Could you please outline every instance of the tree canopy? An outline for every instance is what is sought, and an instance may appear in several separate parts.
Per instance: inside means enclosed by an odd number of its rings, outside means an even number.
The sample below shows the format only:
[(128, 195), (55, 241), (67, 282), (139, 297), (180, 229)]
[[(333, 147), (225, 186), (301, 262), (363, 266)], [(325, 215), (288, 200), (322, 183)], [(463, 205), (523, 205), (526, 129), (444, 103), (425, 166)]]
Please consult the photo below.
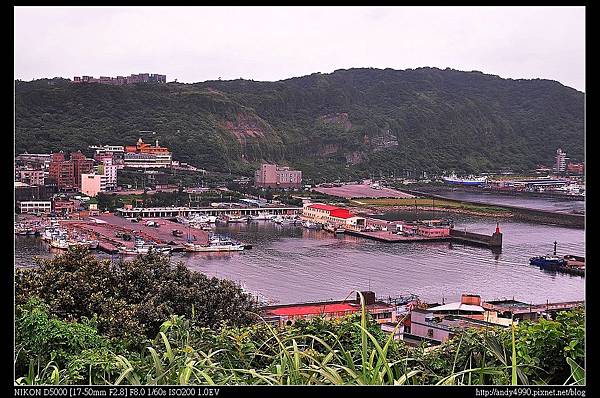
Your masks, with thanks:
[(551, 163), (556, 149), (561, 147), (573, 161), (583, 161), (584, 127), (584, 93), (549, 80), (512, 80), (482, 73), (433, 68), (401, 69), (342, 69), (329, 74), (317, 74), (274, 82), (260, 82), (244, 80), (114, 86), (98, 84), (73, 84), (61, 79), (50, 86), (47, 80), (15, 83), (16, 152), (38, 152), (86, 149), (88, 145), (106, 144), (125, 145), (134, 143), (142, 130), (155, 130), (162, 144), (172, 149), (176, 159), (210, 170), (251, 175), (253, 169), (263, 160), (288, 164), (303, 170), (306, 178), (333, 179), (378, 172), (398, 174), (408, 170), (473, 172), (492, 171), (507, 168), (518, 170)]

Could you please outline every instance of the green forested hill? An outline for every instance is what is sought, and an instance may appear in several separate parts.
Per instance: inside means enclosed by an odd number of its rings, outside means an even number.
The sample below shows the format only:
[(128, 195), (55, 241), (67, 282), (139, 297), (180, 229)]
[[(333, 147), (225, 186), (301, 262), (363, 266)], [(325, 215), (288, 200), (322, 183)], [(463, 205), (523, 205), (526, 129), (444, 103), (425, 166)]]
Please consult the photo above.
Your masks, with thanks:
[(172, 148), (175, 158), (211, 170), (248, 173), (262, 160), (274, 161), (298, 167), (311, 177), (334, 177), (346, 174), (401, 173), (405, 170), (437, 172), (454, 170), (469, 173), (507, 168), (518, 169), (551, 163), (556, 149), (561, 146), (575, 162), (583, 160), (584, 132), (584, 94), (552, 80), (511, 80), (476, 72), (464, 72), (448, 69), (420, 68), (415, 70), (369, 69), (338, 70), (330, 74), (317, 74), (275, 82), (258, 82), (245, 80), (211, 81), (193, 84), (170, 83), (159, 85), (144, 84), (120, 87), (96, 84), (78, 85), (59, 79), (15, 83), (16, 153), (84, 149), (93, 144), (133, 144), (143, 130), (156, 131), (161, 144)]

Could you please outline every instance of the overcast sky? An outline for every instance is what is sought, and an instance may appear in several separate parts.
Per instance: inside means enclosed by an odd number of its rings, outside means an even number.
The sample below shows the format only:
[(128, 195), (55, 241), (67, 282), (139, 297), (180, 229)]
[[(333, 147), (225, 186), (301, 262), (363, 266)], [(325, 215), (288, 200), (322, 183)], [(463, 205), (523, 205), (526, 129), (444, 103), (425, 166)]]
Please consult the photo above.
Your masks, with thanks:
[(144, 72), (166, 74), (168, 81), (176, 80), (188, 83), (221, 78), (225, 80), (239, 78), (274, 81), (318, 72), (329, 73), (337, 69), (364, 67), (403, 69), (427, 66), (481, 71), (507, 78), (541, 78), (555, 80), (581, 91), (585, 90), (585, 7), (101, 7), (15, 7), (15, 79), (30, 80), (38, 78), (81, 76), (113, 76)]

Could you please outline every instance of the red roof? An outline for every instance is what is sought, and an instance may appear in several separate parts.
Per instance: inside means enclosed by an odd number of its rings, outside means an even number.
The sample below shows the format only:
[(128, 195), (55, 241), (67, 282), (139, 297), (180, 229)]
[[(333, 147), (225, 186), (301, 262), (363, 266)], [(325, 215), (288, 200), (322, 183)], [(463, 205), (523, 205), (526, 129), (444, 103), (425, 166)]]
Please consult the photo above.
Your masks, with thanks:
[(308, 206), (315, 209), (325, 210), (328, 211), (332, 211), (336, 210), (341, 209), (341, 208), (334, 206), (322, 204), (312, 204)]
[(284, 316), (292, 316), (311, 315), (313, 314), (318, 315), (328, 313), (333, 313), (349, 311), (350, 312), (357, 312), (361, 307), (351, 305), (350, 303), (331, 303), (329, 304), (313, 304), (290, 306), (272, 309), (268, 310), (269, 314)]
[(347, 209), (343, 209), (339, 208), (330, 212), (330, 216), (334, 217), (341, 218), (345, 219), (350, 218), (353, 216)]

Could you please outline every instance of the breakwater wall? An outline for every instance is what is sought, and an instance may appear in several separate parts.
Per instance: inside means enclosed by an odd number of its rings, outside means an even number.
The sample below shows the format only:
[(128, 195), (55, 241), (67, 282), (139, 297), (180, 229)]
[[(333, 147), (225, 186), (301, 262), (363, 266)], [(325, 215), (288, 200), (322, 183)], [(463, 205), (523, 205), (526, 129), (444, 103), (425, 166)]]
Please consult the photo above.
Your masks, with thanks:
[(494, 204), (482, 202), (459, 200), (445, 197), (442, 195), (438, 195), (426, 192), (410, 190), (403, 190), (416, 196), (445, 200), (450, 202), (461, 203), (490, 207), (502, 208), (508, 210), (513, 214), (513, 218), (522, 221), (533, 222), (545, 224), (549, 224), (575, 228), (585, 228), (585, 216), (583, 215), (557, 212), (519, 207), (515, 206)]
[(473, 244), (495, 248), (502, 248), (502, 233), (496, 232), (491, 235), (480, 234), (471, 232), (462, 231), (454, 229), (450, 229), (450, 236), (452, 239), (454, 241)]

